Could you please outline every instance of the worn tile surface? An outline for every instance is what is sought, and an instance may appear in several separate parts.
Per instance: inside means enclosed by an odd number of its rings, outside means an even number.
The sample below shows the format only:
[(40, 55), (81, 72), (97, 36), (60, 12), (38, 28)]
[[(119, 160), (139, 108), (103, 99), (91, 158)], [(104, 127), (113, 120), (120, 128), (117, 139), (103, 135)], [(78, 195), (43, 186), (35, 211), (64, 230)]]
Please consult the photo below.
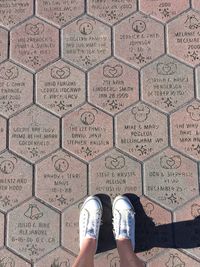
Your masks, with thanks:
[(136, 251), (147, 267), (175, 267), (200, 266), (200, 195), (199, 191), (200, 155), (200, 0), (10, 0), (1, 0), (0, 5), (0, 267), (71, 267), (79, 250), (79, 215), (82, 203), (87, 196), (93, 194), (100, 194), (104, 207), (103, 221), (95, 264), (99, 267), (120, 267), (120, 262), (111, 231), (111, 204), (116, 195), (128, 193), (135, 207), (136, 215)]

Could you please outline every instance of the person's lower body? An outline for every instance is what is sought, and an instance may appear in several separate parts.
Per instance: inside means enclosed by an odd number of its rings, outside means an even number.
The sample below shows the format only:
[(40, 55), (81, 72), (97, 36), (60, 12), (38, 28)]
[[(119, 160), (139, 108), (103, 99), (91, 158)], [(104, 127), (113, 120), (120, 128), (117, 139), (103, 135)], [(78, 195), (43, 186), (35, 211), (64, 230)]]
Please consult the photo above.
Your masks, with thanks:
[[(133, 251), (135, 246), (135, 215), (133, 207), (127, 197), (123, 196), (118, 196), (115, 200), (113, 204), (113, 224), (116, 242), (119, 255), (120, 259), (120, 267), (144, 267), (144, 265)], [(100, 201), (97, 196), (87, 198), (83, 205), (81, 210), (79, 222), (80, 240), (80, 252), (73, 266), (74, 267), (94, 267), (94, 256), (96, 252), (98, 239), (99, 230), (101, 221), (102, 211), (102, 206)]]

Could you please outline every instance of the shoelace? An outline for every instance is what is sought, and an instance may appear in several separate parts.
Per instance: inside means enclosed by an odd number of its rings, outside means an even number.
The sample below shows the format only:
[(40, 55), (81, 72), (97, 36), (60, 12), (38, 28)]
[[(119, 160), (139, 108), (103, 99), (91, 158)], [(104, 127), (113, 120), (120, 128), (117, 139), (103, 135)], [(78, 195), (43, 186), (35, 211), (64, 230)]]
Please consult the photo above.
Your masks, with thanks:
[[(87, 213), (87, 222), (84, 223), (85, 227), (84, 226), (85, 230), (84, 228), (85, 234), (84, 232), (85, 236), (88, 232), (88, 234), (93, 236), (96, 237), (97, 235), (98, 227), (97, 229), (98, 223), (97, 223), (100, 219), (100, 210), (99, 210), (95, 213), (96, 212), (89, 213), (85, 208), (85, 210)], [(86, 219), (84, 215), (84, 220)], [(90, 218), (89, 216), (90, 213)]]

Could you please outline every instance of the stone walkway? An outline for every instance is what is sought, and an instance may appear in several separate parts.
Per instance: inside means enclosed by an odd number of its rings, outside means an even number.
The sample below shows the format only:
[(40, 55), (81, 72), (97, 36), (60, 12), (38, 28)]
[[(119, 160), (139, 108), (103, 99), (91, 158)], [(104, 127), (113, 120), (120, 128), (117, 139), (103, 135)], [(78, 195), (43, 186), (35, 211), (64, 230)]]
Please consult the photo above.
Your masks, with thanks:
[(178, 0), (16, 0), (0, 0), (0, 7), (0, 248), (0, 267), (71, 267), (79, 248), (78, 220), (81, 204), (88, 195), (99, 194), (104, 206), (103, 224), (100, 235), (96, 266), (101, 267), (119, 267), (119, 260), (111, 230), (111, 202), (117, 195), (127, 193), (133, 202), (136, 212), (136, 251), (147, 267), (200, 267), (200, 199), (199, 195), (200, 125), (200, 0)]

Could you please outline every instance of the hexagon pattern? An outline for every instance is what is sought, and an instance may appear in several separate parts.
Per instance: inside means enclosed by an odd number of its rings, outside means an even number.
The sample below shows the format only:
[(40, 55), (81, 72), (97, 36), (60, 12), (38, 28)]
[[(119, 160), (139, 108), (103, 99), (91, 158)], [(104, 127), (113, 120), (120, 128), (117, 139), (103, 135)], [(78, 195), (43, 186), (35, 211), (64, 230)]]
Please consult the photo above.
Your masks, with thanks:
[(120, 267), (120, 258), (112, 238), (112, 203), (116, 196), (126, 194), (132, 202), (135, 212), (136, 243), (135, 251), (146, 267), (196, 267), (200, 265), (200, 240), (199, 236), (200, 198), (199, 184), (200, 160), (200, 0), (4, 0), (0, 0), (0, 267), (72, 267), (79, 250), (79, 216), (82, 205), (87, 196), (98, 194), (103, 204), (103, 214), (95, 265), (99, 267)]

